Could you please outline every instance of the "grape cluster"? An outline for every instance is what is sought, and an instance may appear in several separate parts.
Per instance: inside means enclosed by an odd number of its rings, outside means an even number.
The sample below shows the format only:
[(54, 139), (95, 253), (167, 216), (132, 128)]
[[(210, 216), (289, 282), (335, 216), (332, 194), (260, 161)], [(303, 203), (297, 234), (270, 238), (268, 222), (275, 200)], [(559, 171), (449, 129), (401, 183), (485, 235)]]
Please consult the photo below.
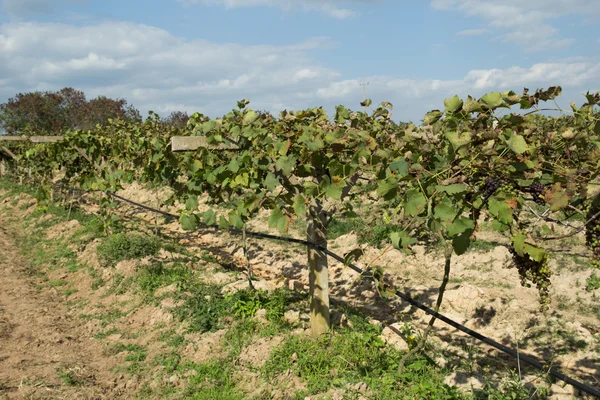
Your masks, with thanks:
[(487, 177), (484, 182), (483, 188), (484, 194), (486, 199), (493, 195), (502, 185), (502, 180), (497, 177)]
[(547, 310), (550, 302), (549, 294), (551, 271), (548, 265), (548, 257), (546, 254), (541, 262), (535, 261), (527, 254), (520, 256), (511, 245), (510, 252), (513, 258), (513, 262), (516, 267), (521, 278), (521, 284), (525, 287), (531, 287), (531, 283), (536, 285), (540, 298), (540, 306), (543, 311)]
[(538, 182), (537, 182), (530, 185), (529, 190), (533, 197), (534, 202), (539, 205), (544, 205), (545, 201), (543, 197), (540, 196), (544, 195), (545, 190), (544, 185)]
[[(600, 268), (600, 217), (597, 218), (589, 222), (586, 226), (586, 241), (587, 245), (591, 248), (593, 252), (591, 264), (596, 268)], [(586, 221), (588, 221), (596, 214), (600, 211), (600, 202), (596, 201), (590, 206), (586, 217)]]

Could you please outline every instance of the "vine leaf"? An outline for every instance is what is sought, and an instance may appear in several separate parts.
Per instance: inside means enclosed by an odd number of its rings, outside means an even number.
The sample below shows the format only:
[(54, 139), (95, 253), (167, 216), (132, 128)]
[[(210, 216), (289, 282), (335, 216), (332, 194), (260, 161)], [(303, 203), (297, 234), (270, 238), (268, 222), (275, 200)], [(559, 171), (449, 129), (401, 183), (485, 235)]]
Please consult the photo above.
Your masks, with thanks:
[(517, 154), (522, 154), (528, 150), (528, 146), (524, 138), (518, 134), (514, 134), (508, 139), (507, 144), (510, 149)]
[(427, 200), (423, 194), (418, 191), (413, 189), (406, 193), (406, 199), (404, 207), (405, 214), (409, 216), (414, 216), (420, 213), (423, 207), (427, 204)]
[(457, 255), (461, 255), (465, 253), (469, 247), (471, 242), (471, 238), (470, 238), (472, 231), (470, 230), (459, 235), (454, 237), (452, 241), (453, 249)]
[(283, 213), (280, 208), (274, 208), (271, 213), (269, 220), (269, 227), (273, 228), (277, 228), (279, 231), (283, 233), (287, 232), (289, 224), (289, 220)]
[(489, 109), (493, 110), (503, 105), (503, 101), (502, 94), (498, 92), (490, 92), (492, 93), (485, 94), (479, 101)]
[(180, 223), (183, 230), (195, 230), (198, 222), (197, 216), (193, 214), (185, 214), (180, 217)]
[(555, 183), (551, 189), (546, 191), (544, 195), (544, 198), (549, 205), (551, 211), (557, 211), (563, 209), (567, 207), (569, 203), (569, 196), (565, 191), (561, 189), (560, 183)]
[(393, 246), (397, 249), (401, 249), (411, 245), (417, 243), (416, 239), (412, 237), (404, 231), (398, 232), (391, 232), (390, 237)]
[(444, 100), (445, 110), (446, 113), (453, 114), (460, 110), (461, 109), (463, 105), (463, 101), (457, 96), (459, 95), (456, 95), (452, 97)]
[(196, 195), (190, 195), (186, 201), (185, 205), (187, 210), (189, 211), (193, 211), (197, 210), (199, 205), (198, 198)]

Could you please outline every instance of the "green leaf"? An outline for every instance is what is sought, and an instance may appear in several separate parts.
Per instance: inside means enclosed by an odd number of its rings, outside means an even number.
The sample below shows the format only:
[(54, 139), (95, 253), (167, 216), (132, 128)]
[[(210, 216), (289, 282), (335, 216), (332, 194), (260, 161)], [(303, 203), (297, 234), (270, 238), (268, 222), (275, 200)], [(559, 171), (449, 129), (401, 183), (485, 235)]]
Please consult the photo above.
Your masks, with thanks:
[(492, 93), (485, 94), (479, 101), (489, 109), (493, 110), (499, 107), (503, 104), (503, 101), (502, 94), (498, 92), (490, 92)]
[(264, 183), (267, 188), (270, 192), (273, 192), (280, 184), (279, 180), (273, 173), (269, 172), (266, 177)]
[(438, 185), (436, 186), (436, 190), (450, 194), (455, 194), (464, 192), (468, 189), (466, 184), (453, 184), (451, 185), (445, 185), (447, 186)]
[(455, 112), (460, 110), (461, 109), (463, 105), (463, 101), (457, 96), (459, 95), (456, 95), (451, 98), (448, 98), (444, 100), (445, 110), (446, 113), (454, 114)]
[(433, 110), (426, 113), (423, 121), (424, 121), (425, 124), (433, 124), (439, 120), (442, 116), (443, 115), (441, 111), (437, 110)]
[(182, 229), (188, 231), (196, 229), (198, 221), (196, 215), (192, 214), (184, 214), (180, 216), (180, 222)]
[(489, 202), (488, 211), (494, 216), (498, 218), (498, 220), (504, 224), (510, 224), (512, 221), (512, 210), (505, 201), (499, 201), (493, 198)]
[(387, 179), (379, 181), (378, 184), (377, 190), (376, 192), (377, 196), (382, 197), (386, 200), (390, 200), (396, 196), (397, 192), (398, 184), (394, 178), (392, 177), (387, 178)]
[(456, 215), (456, 211), (453, 206), (451, 202), (445, 199), (444, 201), (437, 204), (434, 209), (434, 214), (435, 218), (448, 222), (453, 220)]
[(346, 266), (353, 262), (353, 261), (357, 261), (360, 257), (364, 255), (364, 250), (360, 248), (355, 248), (349, 252), (344, 254), (344, 265)]
[(554, 188), (552, 192), (545, 196), (546, 200), (550, 206), (550, 211), (558, 211), (565, 208), (569, 205), (569, 197), (565, 190), (561, 190), (559, 186), (558, 188)]
[(474, 221), (470, 219), (464, 217), (460, 217), (452, 223), (445, 225), (449, 236), (455, 236), (463, 233), (468, 230), (472, 230), (474, 227)]
[(202, 219), (204, 223), (210, 226), (210, 225), (214, 225), (216, 222), (216, 214), (213, 210), (209, 210), (202, 213)]
[(528, 146), (524, 138), (521, 136), (517, 134), (513, 134), (509, 139), (507, 142), (508, 147), (514, 152), (517, 154), (522, 154), (526, 151), (528, 150)]
[(528, 254), (534, 261), (538, 262), (542, 262), (545, 257), (547, 256), (547, 254), (546, 250), (537, 247), (529, 244), (525, 244), (524, 248), (524, 252)]
[(427, 203), (427, 199), (425, 197), (422, 193), (418, 191), (413, 189), (414, 190), (409, 190), (406, 194), (406, 198), (404, 206), (405, 214), (409, 216), (414, 216), (419, 214), (423, 211), (424, 207)]
[(239, 171), (240, 167), (240, 165), (237, 159), (235, 158), (233, 158), (228, 165), (228, 168), (231, 172), (236, 173)]
[(247, 125), (253, 123), (257, 118), (258, 117), (257, 113), (253, 110), (247, 110), (243, 117), (243, 123)]
[(339, 177), (333, 176), (331, 182), (329, 179), (325, 179), (323, 182), (325, 194), (326, 196), (335, 200), (340, 200), (342, 195), (343, 190), (346, 186), (346, 182)]
[(472, 232), (470, 230), (460, 235), (453, 238), (452, 243), (454, 250), (457, 255), (461, 255), (465, 253), (468, 249), (470, 245), (471, 241), (470, 236)]
[(482, 111), (482, 107), (480, 103), (475, 100), (470, 96), (468, 96), (467, 100), (463, 107), (463, 110), (468, 113), (478, 112)]
[(403, 158), (401, 158), (394, 161), (390, 164), (390, 171), (395, 172), (402, 177), (407, 175), (408, 173), (408, 162)]
[(520, 256), (524, 256), (525, 252), (525, 245), (526, 235), (524, 234), (517, 234), (512, 238), (513, 246), (513, 247), (516, 253)]
[(293, 199), (293, 206), (295, 213), (298, 217), (304, 217), (306, 214), (306, 198), (300, 194), (297, 194)]
[(292, 156), (282, 156), (277, 160), (275, 165), (277, 169), (281, 170), (284, 174), (285, 176), (289, 176), (294, 168), (296, 164), (296, 158)]
[(282, 212), (279, 208), (274, 208), (271, 213), (269, 220), (269, 228), (276, 228), (283, 233), (287, 232), (288, 228), (289, 220)]
[(190, 195), (186, 201), (185, 205), (187, 210), (190, 211), (195, 211), (197, 210), (199, 205), (198, 198), (196, 195)]
[(225, 217), (221, 215), (219, 219), (219, 228), (222, 229), (226, 230), (230, 228), (230, 224), (229, 223)]
[(230, 211), (228, 215), (230, 224), (236, 228), (240, 229), (243, 228), (244, 223), (241, 217), (238, 213), (234, 211)]
[(409, 235), (404, 231), (397, 232), (391, 232), (390, 237), (393, 246), (397, 249), (405, 248), (413, 244), (417, 243), (417, 240)]
[(364, 101), (360, 102), (360, 105), (364, 107), (370, 107), (372, 103), (372, 100), (370, 99), (365, 99)]
[(454, 131), (448, 131), (444, 133), (444, 134), (455, 150), (460, 147), (467, 144), (471, 141), (472, 136), (470, 132), (466, 131), (462, 132)]
[(494, 219), (491, 224), (492, 229), (493, 229), (498, 232), (504, 232), (508, 230), (509, 228), (509, 226), (495, 219)]

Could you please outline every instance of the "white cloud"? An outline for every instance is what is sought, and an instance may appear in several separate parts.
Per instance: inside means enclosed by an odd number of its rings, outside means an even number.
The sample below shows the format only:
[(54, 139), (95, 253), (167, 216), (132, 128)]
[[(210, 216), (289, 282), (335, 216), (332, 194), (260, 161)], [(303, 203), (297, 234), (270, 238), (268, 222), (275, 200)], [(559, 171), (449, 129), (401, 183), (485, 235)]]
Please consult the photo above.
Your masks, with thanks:
[(161, 29), (139, 24), (109, 22), (92, 26), (40, 23), (11, 23), (0, 26), (0, 103), (20, 92), (39, 90), (56, 90), (69, 86), (83, 90), (90, 97), (104, 95), (115, 98), (124, 97), (144, 113), (151, 109), (163, 115), (176, 110), (192, 112), (197, 111), (216, 117), (234, 108), (237, 100), (249, 97), (252, 108), (277, 112), (284, 108), (298, 109), (323, 105), (329, 112), (339, 103), (357, 110), (363, 98), (362, 82), (369, 82), (365, 92), (375, 102), (390, 101), (395, 105), (394, 119), (419, 121), (428, 109), (443, 107), (443, 99), (457, 94), (464, 98), (467, 94), (478, 96), (493, 90), (513, 90), (520, 92), (525, 85), (531, 89), (559, 84), (565, 88), (564, 101), (583, 102), (579, 94), (596, 87), (600, 77), (600, 63), (598, 59), (579, 57), (504, 69), (472, 70), (453, 80), (423, 79), (404, 79), (400, 76), (343, 77), (335, 70), (319, 63), (310, 54), (311, 50), (331, 46), (327, 38), (316, 38), (300, 43), (281, 46), (261, 45), (218, 44), (204, 40), (190, 40), (175, 36)]
[(482, 19), (489, 24), (490, 28), (494, 28), (503, 32), (502, 39), (506, 41), (516, 43), (527, 51), (540, 51), (567, 47), (575, 41), (571, 38), (561, 38), (557, 29), (551, 25), (551, 21), (557, 18), (568, 15), (577, 15), (589, 20), (600, 20), (600, 1), (594, 0), (505, 0), (501, 2), (494, 0), (431, 0), (431, 6), (438, 10), (457, 10), (469, 17), (474, 17)]
[(475, 36), (482, 35), (492, 32), (488, 29), (482, 28), (478, 29), (468, 29), (460, 31), (455, 34), (458, 36)]
[(64, 5), (79, 3), (86, 0), (4, 0), (2, 4), (2, 10), (7, 13), (7, 14), (17, 18), (28, 17), (35, 15), (46, 14), (52, 12), (57, 8)]
[(288, 12), (293, 11), (299, 8), (305, 12), (312, 11), (317, 11), (334, 18), (339, 19), (346, 19), (357, 16), (358, 12), (349, 8), (342, 6), (360, 3), (371, 3), (381, 1), (379, 0), (178, 0), (178, 2), (184, 5), (200, 4), (211, 5), (219, 5), (229, 9), (234, 8), (263, 6), (264, 7), (276, 7)]

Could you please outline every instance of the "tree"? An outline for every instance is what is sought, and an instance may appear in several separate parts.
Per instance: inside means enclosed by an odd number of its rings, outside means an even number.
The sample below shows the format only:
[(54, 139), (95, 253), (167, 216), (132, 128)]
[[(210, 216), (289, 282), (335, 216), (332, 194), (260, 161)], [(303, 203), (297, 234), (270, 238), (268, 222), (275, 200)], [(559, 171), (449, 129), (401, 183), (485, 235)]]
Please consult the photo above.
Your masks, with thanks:
[(111, 99), (103, 95), (89, 101), (82, 91), (71, 88), (64, 88), (57, 92), (46, 91), (42, 92), (20, 93), (0, 106), (0, 128), (10, 135), (32, 134), (43, 135), (54, 135), (63, 133), (69, 129), (92, 129), (97, 125), (105, 125), (109, 119), (121, 119), (134, 122), (141, 122), (141, 115), (135, 107), (128, 105), (125, 99)]
[(190, 117), (186, 112), (174, 111), (167, 117), (162, 119), (162, 123), (169, 126), (181, 129), (185, 129), (188, 121)]

